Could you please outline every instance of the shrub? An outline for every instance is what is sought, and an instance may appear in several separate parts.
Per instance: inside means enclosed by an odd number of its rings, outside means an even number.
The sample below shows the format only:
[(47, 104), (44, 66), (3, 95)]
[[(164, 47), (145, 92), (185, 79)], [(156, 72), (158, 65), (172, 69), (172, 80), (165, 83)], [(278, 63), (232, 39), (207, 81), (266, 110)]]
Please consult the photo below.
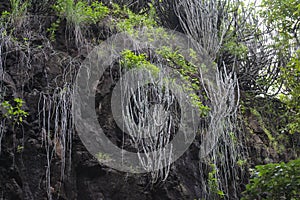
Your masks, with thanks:
[(88, 5), (88, 3), (84, 1), (79, 1), (76, 3), (72, 0), (58, 0), (56, 4), (54, 6), (55, 11), (57, 12), (60, 17), (65, 17), (69, 23), (76, 25), (79, 25), (96, 23), (105, 17), (109, 13), (109, 9), (100, 2), (95, 1), (90, 4), (92, 5)]
[[(58, 0), (56, 4), (53, 7), (56, 12), (60, 18), (66, 18), (68, 25), (73, 29), (74, 27), (75, 41), (76, 45), (79, 46), (83, 43), (84, 39), (82, 32), (82, 27), (92, 24), (96, 24), (98, 22), (106, 16), (107, 16), (110, 10), (105, 6), (101, 2), (95, 1), (90, 4), (84, 1), (79, 0), (75, 4), (74, 0)], [(55, 23), (54, 26), (50, 27), (47, 31), (51, 34), (50, 39), (54, 40), (56, 27)]]
[(125, 50), (120, 54), (122, 54), (122, 58), (120, 61), (121, 66), (128, 69), (139, 68), (144, 68), (152, 72), (153, 74), (154, 75), (159, 73), (159, 68), (153, 64), (149, 63), (151, 62), (147, 60), (147, 56), (144, 54), (138, 54), (138, 55), (133, 52), (129, 50)]
[(27, 12), (27, 9), (29, 5), (29, 1), (27, 0), (21, 1), (23, 0), (10, 0), (11, 11), (5, 11), (1, 13), (1, 18), (12, 23), (15, 26), (20, 26), (22, 23)]
[(246, 186), (246, 190), (243, 198), (244, 200), (249, 199), (294, 199), (300, 199), (300, 159), (296, 159), (287, 163), (282, 162), (280, 163), (274, 163), (263, 165), (256, 166), (256, 168), (254, 171), (253, 176), (250, 180), (250, 183)]

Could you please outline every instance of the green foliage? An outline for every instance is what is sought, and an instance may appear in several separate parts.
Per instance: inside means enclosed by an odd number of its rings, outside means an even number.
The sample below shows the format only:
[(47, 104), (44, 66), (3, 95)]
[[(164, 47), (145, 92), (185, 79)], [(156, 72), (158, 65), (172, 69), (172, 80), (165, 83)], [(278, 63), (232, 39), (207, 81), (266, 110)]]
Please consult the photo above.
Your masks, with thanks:
[[(196, 65), (195, 67), (192, 63), (187, 62), (183, 55), (177, 52), (179, 51), (174, 51), (169, 47), (164, 46), (156, 51), (156, 53), (160, 55), (167, 61), (169, 66), (173, 68), (177, 68), (182, 76), (184, 80), (191, 84), (185, 85), (185, 89), (188, 91), (198, 91), (201, 89), (200, 86), (200, 82), (197, 77), (194, 76), (198, 73), (197, 69)], [(201, 117), (203, 117), (207, 116), (210, 110), (209, 106), (203, 105), (203, 104), (199, 96), (194, 93), (190, 94), (191, 101), (194, 106), (198, 108)], [(195, 54), (195, 52), (191, 50), (190, 55), (192, 58)]]
[(3, 20), (3, 18), (6, 22), (10, 21), (12, 24), (17, 25), (22, 21), (27, 12), (27, 9), (29, 5), (29, 0), (10, 0), (11, 11), (3, 11), (1, 15), (1, 19)]
[(130, 69), (136, 68), (140, 68), (142, 66), (147, 64), (149, 62), (146, 60), (146, 56), (145, 54), (141, 54), (137, 55), (133, 52), (130, 50), (125, 50), (120, 54), (122, 54), (122, 58), (121, 62), (120, 62), (123, 67)]
[(56, 4), (54, 5), (54, 9), (58, 14), (61, 17), (65, 17), (69, 23), (77, 25), (91, 24), (95, 24), (109, 14), (109, 9), (100, 2), (96, 1), (93, 1), (90, 6), (86, 1), (81, 1), (81, 0), (76, 2), (73, 0), (58, 0)]
[(96, 154), (96, 156), (98, 160), (103, 162), (104, 161), (110, 161), (111, 159), (111, 157), (107, 154), (100, 152)]
[(241, 167), (242, 167), (246, 165), (247, 165), (247, 160), (243, 159), (239, 159), (237, 162), (237, 165)]
[(47, 31), (50, 35), (50, 40), (53, 41), (55, 40), (56, 36), (56, 32), (59, 26), (60, 22), (59, 18), (58, 20), (52, 23), (50, 28), (47, 29)]
[(271, 200), (276, 199), (293, 199), (295, 200), (300, 198), (300, 159), (296, 159), (287, 163), (279, 163), (263, 165), (256, 166), (253, 176), (250, 181), (250, 183), (246, 186), (246, 190), (244, 193), (244, 200), (249, 199), (267, 199)]
[[(138, 28), (143, 27), (151, 28), (157, 26), (157, 24), (155, 16), (155, 11), (154, 7), (150, 4), (151, 8), (149, 13), (139, 14), (137, 14), (133, 12), (128, 8), (124, 7), (125, 8), (121, 9), (117, 6), (115, 6), (114, 13), (123, 16), (121, 15), (127, 16), (123, 19), (119, 19), (117, 22), (117, 28), (121, 31), (125, 31), (132, 34), (133, 32), (134, 34), (134, 29)], [(143, 13), (143, 11), (140, 12)]]
[(122, 58), (120, 61), (121, 66), (128, 69), (139, 68), (143, 68), (147, 69), (154, 74), (154, 75), (159, 73), (159, 68), (147, 60), (147, 56), (144, 54), (136, 54), (130, 50), (125, 50), (120, 54), (122, 54)]
[(274, 142), (275, 142), (275, 138), (273, 137), (271, 132), (267, 129), (265, 124), (261, 115), (256, 109), (252, 108), (250, 110), (251, 112), (257, 119), (261, 128), (262, 128), (264, 132), (267, 136), (269, 140), (271, 143)]
[(287, 126), (287, 131), (290, 133), (300, 132), (300, 51), (299, 49), (291, 59), (287, 66), (287, 67), (282, 69), (282, 78), (285, 84), (284, 85), (286, 88), (287, 92), (286, 94), (282, 94), (280, 95), (280, 99), (286, 104), (289, 110), (288, 111), (287, 115), (289, 119), (289, 123)]
[(120, 14), (122, 11), (122, 10), (118, 4), (114, 3), (112, 3), (112, 14), (116, 16)]
[[(254, 15), (255, 11), (255, 7), (253, 4), (245, 5), (244, 1), (234, 1), (229, 4), (228, 16), (230, 20), (235, 21), (236, 25), (234, 26), (229, 26), (227, 31), (226, 36), (222, 42), (223, 43), (221, 47), (221, 53), (229, 54), (233, 56), (237, 59), (239, 60), (244, 59), (246, 59), (248, 54), (249, 50), (248, 44), (243, 41), (242, 37), (243, 37), (239, 32), (238, 28), (243, 29), (243, 34), (245, 35), (249, 34), (254, 35), (256, 35), (259, 30), (256, 24), (252, 24), (251, 21), (247, 21), (243, 16), (247, 11), (250, 19), (250, 15)], [(235, 26), (238, 24), (242, 24), (243, 27), (239, 27)]]
[(224, 50), (229, 52), (231, 54), (239, 58), (245, 58), (247, 56), (248, 50), (247, 46), (241, 43), (239, 43), (231, 39), (231, 40), (225, 43), (223, 49), (224, 47)]
[(262, 3), (263, 10), (261, 13), (262, 16), (267, 19), (267, 22), (277, 28), (277, 29), (281, 36), (287, 38), (287, 39), (295, 36), (294, 34), (299, 31), (299, 26), (298, 21), (300, 17), (300, 4), (299, 0), (263, 0)]
[(28, 112), (24, 111), (22, 108), (24, 102), (23, 100), (19, 98), (15, 98), (13, 104), (10, 104), (9, 101), (3, 101), (1, 104), (1, 105), (5, 110), (4, 117), (10, 120), (15, 124), (15, 123), (19, 124), (23, 122), (23, 119), (27, 117), (28, 116)]
[[(196, 74), (197, 72), (197, 68), (191, 63), (187, 62), (183, 55), (182, 55), (176, 51), (173, 50), (169, 47), (163, 46), (163, 47), (157, 50), (156, 52), (169, 62), (167, 63), (172, 67), (180, 66), (180, 72), (185, 75), (189, 75)], [(195, 54), (195, 52), (191, 51), (191, 55)], [(194, 81), (197, 81), (194, 83), (198, 83), (200, 82), (195, 79)]]
[(9, 18), (11, 14), (9, 11), (3, 11), (1, 17), (2, 20), (6, 20), (9, 19)]
[(199, 96), (194, 93), (192, 93), (193, 94), (190, 94), (192, 106), (193, 104), (197, 109), (198, 107), (198, 110), (200, 114), (201, 117), (205, 117), (208, 116), (209, 113), (211, 109), (209, 109), (211, 108), (203, 104)]
[[(284, 82), (282, 92), (279, 96), (280, 100), (286, 104), (288, 108), (286, 115), (289, 122), (284, 130), (292, 134), (293, 133), (300, 132), (300, 86), (299, 82), (300, 72), (300, 52), (299, 47), (300, 43), (299, 38), (299, 33), (300, 27), (299, 23), (300, 13), (300, 2), (297, 0), (263, 0), (262, 3), (263, 11), (262, 9), (261, 16), (265, 18), (267, 22), (277, 33), (273, 47), (278, 50), (278, 57), (287, 59), (284, 62), (289, 64), (284, 64), (280, 67), (281, 73), (279, 78), (280, 82)], [(296, 48), (298, 51), (294, 52)]]
[(208, 185), (212, 194), (216, 195), (220, 198), (223, 198), (225, 195), (223, 191), (219, 189), (218, 184), (218, 179), (216, 177), (217, 173), (216, 166), (213, 164), (211, 164), (212, 170), (209, 172), (208, 177)]
[(24, 146), (20, 145), (18, 145), (17, 148), (17, 153), (22, 153), (24, 149)]
[(16, 0), (10, 0), (11, 6), (11, 15), (16, 18), (19, 17), (20, 17), (24, 16), (27, 11), (27, 7), (29, 6), (29, 1), (27, 0), (28, 1)]
[[(171, 67), (179, 67), (179, 71), (182, 75), (185, 80), (190, 84), (184, 86), (188, 92), (193, 91), (197, 91), (200, 89), (199, 85), (200, 83), (197, 78), (190, 78), (197, 72), (196, 67), (186, 61), (183, 56), (176, 51), (172, 51), (169, 47), (164, 47), (157, 50), (156, 53), (162, 56), (166, 60)], [(124, 50), (122, 53), (122, 57), (120, 61), (121, 66), (125, 68), (131, 69), (136, 68), (144, 68), (150, 70), (154, 74), (159, 73), (159, 68), (153, 64), (149, 62), (147, 56), (144, 54), (138, 54), (138, 55), (133, 52), (129, 50)], [(199, 109), (200, 114), (201, 118), (207, 116), (210, 110), (209, 106), (203, 105), (203, 104), (199, 96), (192, 92), (190, 96), (192, 104)]]

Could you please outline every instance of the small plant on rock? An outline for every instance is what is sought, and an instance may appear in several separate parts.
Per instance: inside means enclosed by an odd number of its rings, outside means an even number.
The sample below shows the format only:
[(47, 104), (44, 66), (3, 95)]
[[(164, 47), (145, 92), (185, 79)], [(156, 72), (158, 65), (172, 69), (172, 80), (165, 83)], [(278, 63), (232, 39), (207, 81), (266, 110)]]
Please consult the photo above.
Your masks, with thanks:
[(19, 124), (23, 122), (23, 119), (27, 117), (28, 116), (28, 112), (24, 111), (22, 108), (24, 101), (23, 100), (19, 98), (15, 98), (14, 101), (14, 103), (12, 104), (8, 101), (3, 101), (1, 104), (1, 105), (4, 109), (4, 113), (3, 116), (7, 119), (11, 120), (13, 123), (14, 124)]

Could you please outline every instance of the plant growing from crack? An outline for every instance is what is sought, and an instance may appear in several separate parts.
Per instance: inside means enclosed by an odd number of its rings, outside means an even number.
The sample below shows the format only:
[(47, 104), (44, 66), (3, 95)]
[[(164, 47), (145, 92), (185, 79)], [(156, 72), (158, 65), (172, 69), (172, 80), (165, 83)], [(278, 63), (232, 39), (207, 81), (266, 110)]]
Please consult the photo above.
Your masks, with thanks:
[(3, 114), (4, 118), (8, 119), (12, 121), (13, 125), (17, 124), (18, 125), (22, 123), (24, 118), (25, 118), (28, 116), (28, 112), (27, 112), (22, 109), (24, 102), (23, 100), (19, 98), (15, 98), (13, 103), (12, 104), (8, 101), (3, 101), (1, 104), (2, 108), (4, 109), (4, 113)]

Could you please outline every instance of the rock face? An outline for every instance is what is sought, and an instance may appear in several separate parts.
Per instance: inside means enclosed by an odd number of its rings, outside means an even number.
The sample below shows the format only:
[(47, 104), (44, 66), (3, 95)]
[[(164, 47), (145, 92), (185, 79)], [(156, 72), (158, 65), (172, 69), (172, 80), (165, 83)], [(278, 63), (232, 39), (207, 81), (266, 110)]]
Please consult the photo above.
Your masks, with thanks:
[[(199, 173), (199, 169), (197, 157), (197, 151), (193, 151), (193, 147), (172, 166), (171, 173), (166, 181), (152, 185), (147, 174), (138, 175), (120, 172), (116, 171), (98, 163), (98, 161), (90, 155), (77, 137), (73, 140), (72, 161), (71, 168), (66, 174), (65, 178), (62, 183), (60, 179), (61, 174), (60, 169), (60, 161), (57, 157), (52, 160), (51, 171), (51, 186), (50, 191), (52, 194), (53, 199), (152, 199), (189, 199), (198, 197), (202, 193), (200, 184), (198, 181)], [(8, 145), (9, 136), (6, 136), (2, 146), (3, 150), (1, 154), (0, 171), (0, 183), (1, 199), (47, 199), (46, 178), (45, 174), (46, 172), (47, 161), (45, 150), (41, 145), (42, 141), (34, 139), (34, 135), (27, 135), (25, 131), (24, 151), (17, 153), (13, 148)]]
[[(160, 200), (171, 199), (218, 199), (218, 196), (212, 196), (207, 189), (207, 183), (202, 180), (208, 178), (211, 166), (199, 159), (199, 138), (195, 141), (181, 158), (172, 164), (169, 176), (166, 180), (152, 184), (149, 174), (134, 174), (117, 171), (99, 163), (85, 148), (75, 131), (69, 138), (72, 144), (66, 146), (65, 168), (62, 161), (63, 151), (56, 139), (54, 119), (51, 106), (55, 105), (55, 98), (43, 104), (43, 100), (55, 93), (62, 94), (65, 88), (70, 87), (64, 83), (70, 81), (69, 73), (73, 75), (92, 48), (91, 44), (77, 48), (72, 39), (74, 35), (66, 29), (66, 22), (63, 21), (57, 31), (56, 41), (51, 42), (45, 37), (49, 34), (47, 30), (56, 19), (54, 16), (48, 18), (28, 16), (20, 26), (13, 29), (14, 38), (4, 35), (2, 27), (0, 27), (0, 53), (1, 69), (5, 74), (6, 79), (0, 79), (1, 85), (1, 93), (7, 101), (20, 96), (26, 103), (23, 108), (30, 113), (27, 119), (20, 125), (12, 124), (7, 119), (4, 127), (4, 119), (2, 119), (0, 140), (1, 144), (0, 159), (0, 200), (63, 199), (93, 200), (146, 199)], [(239, 181), (237, 185), (240, 196), (249, 175), (247, 169), (255, 165), (273, 161), (288, 160), (298, 156), (295, 152), (291, 154), (291, 148), (283, 149), (278, 153), (268, 141), (263, 129), (255, 116), (248, 113), (241, 121), (245, 128), (246, 136), (243, 141), (238, 141), (245, 145), (245, 152), (249, 153), (248, 161), (242, 170), (238, 171)], [(99, 37), (102, 41), (112, 33), (109, 29), (103, 24), (93, 28), (96, 34), (101, 33)], [(300, 144), (298, 137), (294, 136), (286, 142), (295, 146)], [(9, 7), (9, 0), (0, 3), (0, 13)], [(45, 141), (43, 123), (49, 128), (49, 140)], [(48, 124), (40, 118), (43, 113), (53, 121)], [(111, 135), (117, 135), (119, 129), (110, 126)], [(239, 199), (228, 193), (226, 199)], [(110, 92), (109, 86), (102, 91), (106, 94)], [(37, 9), (36, 13), (43, 12)], [(7, 27), (10, 31), (13, 27)], [(102, 106), (107, 107), (104, 102)], [(229, 183), (231, 177), (228, 175)], [(48, 153), (46, 143), (48, 143)]]
[[(90, 50), (91, 46), (85, 46), (81, 48), (77, 48), (70, 38), (75, 36), (66, 34), (66, 25), (63, 21), (56, 34), (56, 41), (51, 43), (45, 36), (48, 34), (46, 30), (56, 18), (40, 18), (28, 16), (19, 27), (15, 27), (13, 34), (17, 37), (13, 39), (4, 35), (1, 27), (1, 68), (5, 73), (5, 79), (1, 79), (1, 86), (7, 100), (11, 100), (16, 97), (22, 98), (25, 102), (23, 109), (27, 111), (29, 115), (20, 126), (7, 121), (1, 134), (0, 173), (0, 200), (37, 199), (72, 199), (93, 200), (105, 199), (109, 200), (128, 199), (192, 199), (203, 196), (204, 193), (201, 188), (202, 183), (198, 181), (201, 171), (199, 167), (198, 150), (194, 144), (177, 162), (172, 165), (170, 174), (164, 182), (151, 183), (149, 174), (132, 174), (117, 171), (100, 164), (86, 149), (75, 132), (72, 136), (72, 147), (67, 149), (66, 165), (62, 176), (62, 151), (55, 139), (54, 132), (55, 127), (52, 114), (47, 116), (51, 118), (49, 126), (49, 140), (45, 141), (42, 116), (44, 112), (51, 112), (51, 99), (44, 105), (42, 100), (51, 95), (58, 89), (63, 88), (69, 77), (65, 74), (74, 72)], [(9, 1), (0, 2), (0, 11), (6, 10), (9, 6)], [(104, 30), (108, 27), (96, 28), (103, 32), (100, 37), (104, 39), (109, 36)], [(112, 135), (118, 131), (112, 128)], [(47, 153), (47, 141), (50, 145)]]

